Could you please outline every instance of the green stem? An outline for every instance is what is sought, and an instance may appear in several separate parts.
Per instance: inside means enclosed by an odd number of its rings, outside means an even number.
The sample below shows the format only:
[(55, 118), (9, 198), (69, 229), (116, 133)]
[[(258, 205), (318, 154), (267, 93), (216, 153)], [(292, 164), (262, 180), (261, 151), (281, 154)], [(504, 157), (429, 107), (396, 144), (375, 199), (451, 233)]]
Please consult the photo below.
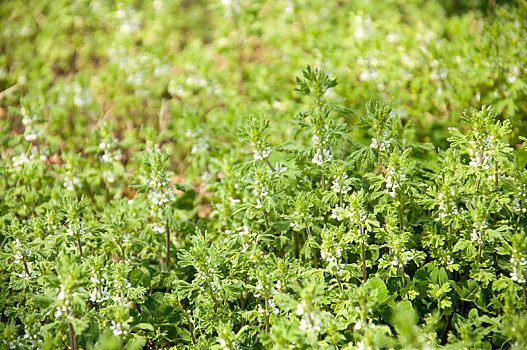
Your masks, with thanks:
[(191, 338), (194, 345), (198, 344), (197, 343), (194, 331), (194, 326), (189, 317), (186, 310), (183, 307), (181, 303), (178, 298), (178, 303), (186, 319), (189, 326), (189, 330), (191, 334)]
[(168, 271), (170, 259), (170, 232), (168, 224), (168, 222), (165, 227), (166, 229), (166, 251), (165, 266)]
[(265, 302), (265, 332), (268, 333), (269, 331), (269, 310), (268, 299), (266, 298), (264, 298)]
[(363, 240), (361, 246), (361, 254), (362, 264), (363, 282), (365, 283), (367, 279), (366, 262), (366, 258), (365, 254), (366, 254), (365, 240), (363, 226), (361, 225), (359, 225), (360, 235), (361, 236)]
[(398, 209), (399, 223), (400, 230), (403, 231), (404, 229), (404, 221), (403, 212), (403, 204), (402, 202), (400, 193), (398, 193), (398, 197), (399, 205)]
[(217, 300), (214, 294), (211, 284), (208, 279), (206, 279), (207, 285), (208, 283), (208, 288), (216, 308), (217, 311), (219, 309), (219, 305)]
[(380, 174), (382, 166), (382, 161), (381, 152), (382, 140), (381, 142), (380, 132), (377, 137), (377, 140), (379, 140), (378, 151), (378, 170)]
[(341, 291), (342, 293), (343, 291), (343, 286), (341, 281), (338, 275), (339, 274), (335, 274), (335, 276), (337, 280), (339, 287), (339, 288)]
[(125, 260), (125, 254), (124, 249), (121, 243), (120, 244), (119, 240), (117, 244), (121, 252), (123, 260)]
[(514, 229), (513, 234), (515, 234), (519, 225), (519, 224), (521, 217), (521, 212), (520, 212), (517, 217), (516, 223)]
[(495, 182), (496, 190), (498, 190), (499, 184), (499, 172), (498, 163), (496, 160), (495, 165)]
[(263, 211), (264, 222), (265, 224), (266, 230), (269, 230), (270, 227), (269, 226), (267, 215), (265, 210), (263, 208), (262, 212)]
[[(313, 257), (315, 268), (319, 267), (318, 266), (318, 253), (316, 248), (313, 248)], [(311, 239), (312, 235), (310, 229), (307, 223), (305, 227), (309, 238), (310, 237)]]
[(77, 233), (77, 244), (80, 256), (81, 256), (82, 259), (83, 257), (83, 253), (81, 244), (79, 235)]
[(293, 229), (292, 236), (293, 234), (293, 239), (295, 254), (296, 259), (299, 259), (299, 244), (298, 233), (294, 230)]
[(450, 239), (452, 234), (452, 225), (451, 222), (448, 226), (448, 240), (449, 250), (452, 251), (452, 243)]

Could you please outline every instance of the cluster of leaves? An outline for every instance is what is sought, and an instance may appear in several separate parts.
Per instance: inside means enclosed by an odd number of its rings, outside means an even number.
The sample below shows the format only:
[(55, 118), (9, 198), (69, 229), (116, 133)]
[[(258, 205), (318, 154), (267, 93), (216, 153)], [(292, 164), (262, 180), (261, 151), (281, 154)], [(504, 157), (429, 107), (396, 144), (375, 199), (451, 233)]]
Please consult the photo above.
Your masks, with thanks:
[[(8, 2), (0, 4), (0, 149), (2, 153), (0, 187), (0, 348), (147, 349), (163, 348), (214, 349), (344, 349), (527, 348), (527, 175), (521, 135), (527, 135), (525, 94), (527, 6), (521, 1), (514, 6), (489, 3), (459, 9), (434, 1), (337, 2), (237, 1), (208, 2), (40, 1), (23, 4)], [(313, 61), (298, 78), (293, 91), (290, 72)]]

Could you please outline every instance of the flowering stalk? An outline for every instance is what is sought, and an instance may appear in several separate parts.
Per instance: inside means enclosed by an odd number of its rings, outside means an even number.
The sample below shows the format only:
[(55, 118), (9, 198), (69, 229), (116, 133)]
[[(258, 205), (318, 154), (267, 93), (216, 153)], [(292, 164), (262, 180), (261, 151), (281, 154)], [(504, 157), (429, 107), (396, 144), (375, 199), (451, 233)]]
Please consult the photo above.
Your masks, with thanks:
[[(165, 165), (168, 161), (168, 154), (165, 152), (160, 152), (157, 148), (148, 152), (144, 164), (146, 168), (148, 186), (145, 187), (148, 189), (148, 198), (151, 204), (150, 213), (154, 220), (153, 226), (153, 230), (161, 234), (165, 233), (165, 257), (164, 262), (165, 268), (169, 269), (170, 259), (170, 247), (171, 241), (169, 220), (172, 220), (173, 215), (169, 204), (175, 201), (175, 196), (170, 186), (170, 177)], [(184, 191), (187, 188), (181, 187)]]
[(402, 283), (402, 287), (405, 288), (406, 284), (405, 274), (404, 269), (402, 266), (400, 269)]
[[(366, 262), (366, 250), (364, 238), (361, 243), (361, 251), (362, 267), (363, 279), (363, 283), (365, 283), (367, 279)], [(363, 237), (364, 237), (364, 230), (362, 225), (359, 225), (360, 236)]]
[(216, 310), (220, 309), (219, 308), (219, 304), (216, 298), (213, 290), (212, 285), (208, 277), (206, 277), (206, 281), (208, 285), (208, 289), (215, 306)]
[(79, 254), (82, 259), (84, 257), (83, 252), (80, 236), (81, 232), (85, 232), (85, 228), (83, 226), (81, 222), (81, 214), (83, 210), (87, 204), (83, 201), (83, 197), (79, 200), (70, 196), (69, 198), (65, 199), (63, 203), (63, 210), (66, 216), (68, 226), (67, 233), (69, 235), (74, 236)]
[[(316, 248), (313, 248), (313, 256), (314, 264), (315, 268), (318, 267), (318, 252)], [(307, 222), (306, 221), (305, 228), (306, 232), (308, 236), (309, 237), (311, 238), (312, 236), (311, 231)]]
[(177, 296), (173, 299), (176, 299), (179, 307), (181, 310), (187, 321), (189, 329), (189, 331), (191, 335), (192, 342), (195, 346), (197, 343), (196, 338), (194, 325), (191, 320), (189, 314), (188, 316), (188, 312), (184, 309), (182, 304), (178, 297)]
[(398, 203), (399, 201), (398, 211), (400, 230), (404, 230), (404, 223), (403, 208), (403, 204), (401, 200), (401, 195), (402, 194), (398, 193)]
[(392, 113), (393, 105), (393, 99), (391, 99), (389, 103), (385, 104), (381, 102), (372, 99), (366, 104), (367, 114), (365, 117), (361, 117), (361, 122), (362, 126), (367, 127), (375, 132), (370, 147), (373, 149), (377, 149), (377, 170), (379, 173), (384, 169), (383, 158), (382, 156), (383, 152), (387, 150), (390, 145), (390, 142), (386, 140), (390, 128), (393, 122), (393, 117)]
[(367, 277), (367, 272), (366, 249), (368, 234), (368, 230), (371, 230), (372, 226), (379, 226), (379, 223), (364, 209), (365, 193), (363, 189), (346, 196), (348, 207), (344, 208), (337, 207), (333, 209), (332, 218), (335, 218), (340, 221), (345, 220), (349, 220), (349, 224), (352, 231), (348, 234), (353, 242), (360, 242), (361, 246), (362, 276), (362, 281), (366, 283)]
[(168, 223), (165, 224), (166, 236), (166, 251), (165, 262), (165, 266), (168, 270), (169, 267), (170, 259), (170, 244), (171, 240), (170, 235), (170, 231)]
[(266, 230), (270, 229), (268, 218), (267, 211), (264, 206), (264, 201), (272, 194), (271, 179), (271, 172), (264, 167), (260, 166), (255, 169), (254, 174), (254, 178), (253, 193), (256, 197), (256, 203), (255, 208), (261, 209), (263, 217)]
[(31, 276), (26, 260), (26, 254), (24, 249), (19, 249), (22, 248), (22, 244), (18, 238), (16, 240), (15, 249), (16, 253), (15, 254), (15, 262), (22, 262), (23, 264), (24, 270), (26, 274), (27, 278), (31, 278)]
[(269, 331), (269, 303), (267, 298), (264, 298), (265, 304), (265, 332), (268, 333)]

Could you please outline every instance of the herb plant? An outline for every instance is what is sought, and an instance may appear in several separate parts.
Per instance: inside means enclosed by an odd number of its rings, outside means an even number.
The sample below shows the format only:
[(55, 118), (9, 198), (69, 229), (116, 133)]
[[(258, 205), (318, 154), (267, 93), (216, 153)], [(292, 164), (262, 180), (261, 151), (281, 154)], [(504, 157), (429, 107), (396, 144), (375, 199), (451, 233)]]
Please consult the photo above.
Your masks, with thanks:
[(524, 3), (405, 1), (356, 2), (164, 1), (145, 2), (109, 1), (49, 2), (41, 0), (28, 3), (7, 2), (0, 5), (0, 170), (0, 349), (524, 349), (527, 345), (527, 210), (525, 49), (527, 8)]

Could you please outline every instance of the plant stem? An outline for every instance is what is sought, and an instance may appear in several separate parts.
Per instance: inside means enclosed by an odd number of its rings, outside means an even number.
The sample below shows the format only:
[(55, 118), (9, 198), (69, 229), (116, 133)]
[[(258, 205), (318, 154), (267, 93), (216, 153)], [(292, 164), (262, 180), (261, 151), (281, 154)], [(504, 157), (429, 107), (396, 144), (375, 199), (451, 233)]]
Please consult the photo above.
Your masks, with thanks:
[(335, 276), (337, 280), (339, 287), (339, 288), (341, 291), (342, 293), (343, 291), (343, 286), (341, 281), (338, 275), (339, 274), (335, 274)]
[(519, 225), (520, 220), (521, 216), (521, 212), (520, 212), (517, 217), (516, 223), (514, 229), (513, 234), (515, 234)]
[(399, 192), (398, 194), (398, 197), (399, 205), (398, 209), (399, 223), (400, 230), (403, 231), (404, 229), (404, 224), (403, 219), (404, 221), (403, 212), (403, 204), (401, 200), (401, 196)]
[(406, 284), (405, 276), (404, 267), (401, 267), (400, 269), (401, 273), (402, 283), (402, 287), (405, 288)]
[(366, 255), (365, 240), (363, 226), (361, 225), (359, 225), (360, 235), (363, 239), (361, 246), (362, 250), (361, 253), (362, 264), (363, 282), (365, 283), (367, 279), (366, 264), (366, 258), (365, 253)]
[(498, 163), (496, 160), (495, 165), (495, 182), (496, 190), (498, 190), (499, 184), (499, 172)]
[(182, 312), (185, 316), (186, 319), (189, 326), (189, 330), (191, 334), (191, 338), (194, 345), (198, 344), (197, 343), (196, 338), (194, 332), (194, 326), (189, 317), (186, 310), (183, 307), (179, 299), (177, 299)]
[(522, 284), (523, 290), (524, 302), (527, 307), (527, 289), (525, 283)]
[(325, 187), (325, 178), (324, 173), (322, 173), (321, 180), (321, 188), (324, 189)]
[(125, 260), (125, 254), (124, 249), (121, 243), (118, 240), (118, 243), (117, 243), (120, 249), (122, 256), (123, 260)]
[(165, 266), (168, 271), (170, 259), (170, 232), (169, 227), (167, 222), (166, 227), (166, 251)]
[(380, 134), (379, 132), (377, 139), (380, 141), (378, 146), (378, 169), (379, 173), (381, 172), (382, 162), (381, 153), (382, 141), (379, 140), (381, 140)]
[(339, 194), (339, 202), (341, 209), (343, 206), (343, 194), (341, 191)]
[(266, 230), (269, 230), (269, 225), (267, 215), (265, 210), (263, 208), (262, 212), (263, 211), (264, 222), (265, 224)]
[(293, 234), (293, 239), (295, 254), (296, 259), (299, 259), (299, 244), (298, 233), (294, 230), (293, 229), (292, 236)]
[(273, 172), (277, 171), (275, 169), (271, 164), (267, 158), (265, 161), (266, 163)]
[(266, 298), (264, 298), (265, 302), (265, 332), (268, 333), (269, 331), (269, 312), (268, 299)]
[[(315, 268), (319, 267), (318, 266), (318, 257), (317, 255), (318, 253), (316, 248), (313, 248), (313, 257)], [(311, 239), (312, 235), (311, 232), (307, 223), (306, 222), (306, 226), (305, 226), (307, 234)]]
[(69, 338), (70, 344), (72, 350), (77, 350), (76, 338), (75, 333), (73, 327), (71, 323), (68, 323)]
[(122, 335), (119, 336), (120, 344), (120, 350), (124, 350), (124, 339)]
[(446, 337), (450, 322), (449, 314), (445, 316), (446, 319), (445, 326), (443, 330), (442, 331), (441, 336), (441, 340), (444, 345), (446, 341)]
[(216, 308), (216, 311), (219, 307), (219, 305), (213, 291), (211, 284), (208, 279), (206, 279), (211, 297), (212, 298)]
[(25, 260), (25, 255), (22, 261), (23, 261), (23, 264), (26, 275), (28, 276), (29, 279), (30, 277), (30, 275), (29, 270), (27, 264)]
[(452, 243), (450, 239), (450, 238), (452, 234), (452, 226), (451, 222), (448, 226), (448, 239), (449, 239), (448, 243), (450, 251), (452, 251)]
[(79, 235), (77, 233), (77, 242), (79, 253), (81, 257), (82, 259), (83, 257), (83, 253), (81, 244)]

